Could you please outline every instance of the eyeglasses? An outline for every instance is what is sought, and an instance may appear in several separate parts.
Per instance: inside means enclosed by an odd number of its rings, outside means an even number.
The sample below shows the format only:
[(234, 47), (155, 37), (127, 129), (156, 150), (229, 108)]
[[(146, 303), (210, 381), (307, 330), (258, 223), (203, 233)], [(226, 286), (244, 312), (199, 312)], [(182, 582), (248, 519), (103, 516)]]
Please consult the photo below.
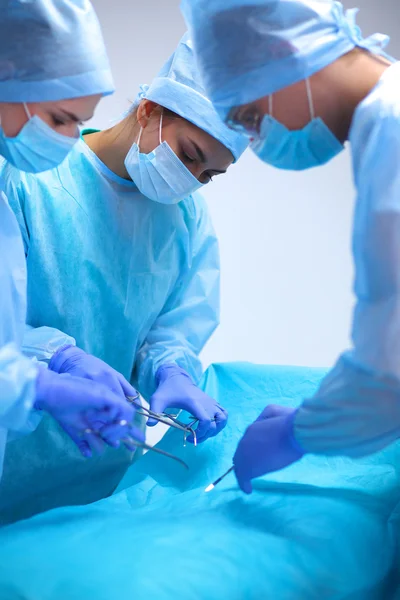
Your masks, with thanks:
[(260, 132), (262, 117), (258, 111), (249, 109), (245, 110), (240, 107), (235, 107), (230, 110), (226, 119), (226, 125), (231, 129), (253, 140), (259, 138)]

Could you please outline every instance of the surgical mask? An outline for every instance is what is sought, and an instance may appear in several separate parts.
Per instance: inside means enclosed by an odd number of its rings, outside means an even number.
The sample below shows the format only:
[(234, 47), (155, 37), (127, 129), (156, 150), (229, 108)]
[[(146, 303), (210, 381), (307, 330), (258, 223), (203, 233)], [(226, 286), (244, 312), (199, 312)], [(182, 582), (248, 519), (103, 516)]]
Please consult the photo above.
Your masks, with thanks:
[(269, 96), (269, 113), (263, 117), (260, 129), (260, 139), (251, 144), (251, 148), (261, 160), (280, 169), (297, 170), (303, 170), (325, 164), (342, 151), (344, 147), (321, 119), (315, 117), (309, 79), (306, 79), (306, 84), (311, 120), (303, 129), (292, 131), (277, 121), (272, 115), (272, 96)]
[(178, 203), (203, 185), (196, 179), (174, 152), (166, 141), (162, 141), (162, 129), (163, 115), (161, 113), (159, 133), (159, 145), (149, 154), (140, 153), (140, 144), (143, 128), (141, 128), (137, 142), (133, 144), (126, 157), (124, 163), (128, 173), (142, 194), (152, 200), (160, 203), (169, 205)]
[(63, 161), (79, 138), (79, 136), (75, 137), (69, 137), (58, 133), (45, 123), (41, 118), (36, 115), (32, 116), (29, 111), (27, 105), (23, 103), (24, 109), (28, 119), (26, 123), (15, 137), (6, 137), (0, 123), (0, 154), (10, 163), (20, 170), (33, 173), (37, 173), (55, 168)]

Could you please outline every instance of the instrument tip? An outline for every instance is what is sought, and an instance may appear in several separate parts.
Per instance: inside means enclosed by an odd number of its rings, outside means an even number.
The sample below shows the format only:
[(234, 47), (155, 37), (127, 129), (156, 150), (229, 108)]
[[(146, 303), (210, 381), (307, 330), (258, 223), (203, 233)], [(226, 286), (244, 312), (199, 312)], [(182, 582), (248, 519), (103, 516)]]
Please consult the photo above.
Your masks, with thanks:
[(204, 491), (207, 493), (213, 490), (215, 486), (213, 485), (215, 484), (210, 484), (210, 485), (206, 487)]

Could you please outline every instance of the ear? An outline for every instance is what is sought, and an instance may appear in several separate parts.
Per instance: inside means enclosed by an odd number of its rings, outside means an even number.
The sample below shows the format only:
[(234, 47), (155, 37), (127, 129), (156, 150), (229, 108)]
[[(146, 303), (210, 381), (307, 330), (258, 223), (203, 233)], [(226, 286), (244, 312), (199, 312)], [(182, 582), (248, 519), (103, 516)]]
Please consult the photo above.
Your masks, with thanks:
[(160, 106), (153, 101), (146, 99), (141, 101), (137, 110), (137, 120), (140, 126), (144, 129), (147, 125), (154, 110)]

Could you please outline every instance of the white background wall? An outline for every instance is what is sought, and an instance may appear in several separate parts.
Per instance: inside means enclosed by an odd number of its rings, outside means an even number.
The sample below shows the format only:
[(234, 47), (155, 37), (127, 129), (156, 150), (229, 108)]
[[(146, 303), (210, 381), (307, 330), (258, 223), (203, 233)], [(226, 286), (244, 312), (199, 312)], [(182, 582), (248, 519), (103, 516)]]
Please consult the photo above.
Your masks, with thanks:
[[(352, 303), (352, 266), (350, 250), (350, 236), (354, 194), (349, 153), (345, 152), (326, 167), (299, 174), (281, 172), (266, 166), (249, 152), (224, 176), (218, 177), (205, 192), (220, 241), (222, 266), (222, 325), (203, 353), (204, 364), (219, 361), (243, 360), (264, 363), (330, 366), (342, 349), (348, 345)], [(92, 123), (93, 127), (106, 127), (127, 108), (129, 100), (134, 100), (140, 83), (150, 82), (175, 46), (185, 29), (179, 10), (179, 0), (93, 0), (103, 27), (117, 88), (116, 94), (102, 102)], [(357, 0), (361, 10), (358, 20), (365, 34), (381, 31), (392, 35), (391, 53), (400, 58), (400, 7), (397, 0)], [(354, 4), (346, 0), (346, 8)]]

